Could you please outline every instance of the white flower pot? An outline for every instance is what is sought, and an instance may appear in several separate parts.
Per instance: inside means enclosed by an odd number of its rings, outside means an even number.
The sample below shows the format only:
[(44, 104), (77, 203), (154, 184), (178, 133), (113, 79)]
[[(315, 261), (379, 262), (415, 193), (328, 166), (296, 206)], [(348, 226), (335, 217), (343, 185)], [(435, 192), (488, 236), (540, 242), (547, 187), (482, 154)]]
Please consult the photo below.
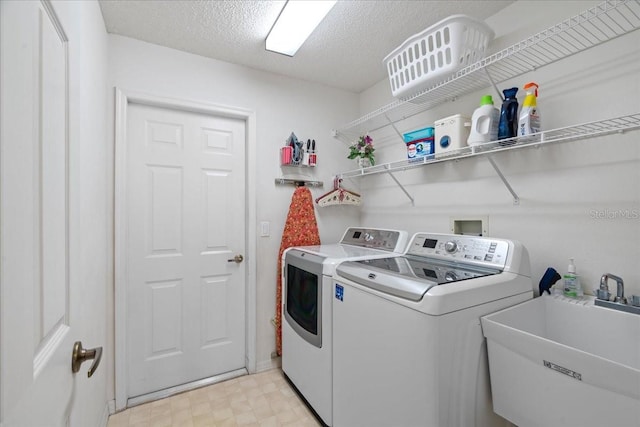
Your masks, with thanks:
[(372, 166), (371, 165), (370, 159), (361, 157), (358, 157), (357, 159), (358, 167), (363, 168)]

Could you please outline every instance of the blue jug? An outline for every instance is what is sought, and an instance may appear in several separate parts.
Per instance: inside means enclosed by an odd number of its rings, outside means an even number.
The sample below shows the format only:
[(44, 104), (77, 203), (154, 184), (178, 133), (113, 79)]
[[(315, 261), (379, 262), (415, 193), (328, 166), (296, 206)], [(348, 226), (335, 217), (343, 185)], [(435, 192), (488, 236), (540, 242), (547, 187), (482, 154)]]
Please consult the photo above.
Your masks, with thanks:
[(518, 115), (518, 102), (516, 96), (519, 88), (515, 87), (513, 88), (502, 90), (505, 98), (502, 104), (499, 123), (498, 134), (498, 140), (515, 137), (517, 136)]

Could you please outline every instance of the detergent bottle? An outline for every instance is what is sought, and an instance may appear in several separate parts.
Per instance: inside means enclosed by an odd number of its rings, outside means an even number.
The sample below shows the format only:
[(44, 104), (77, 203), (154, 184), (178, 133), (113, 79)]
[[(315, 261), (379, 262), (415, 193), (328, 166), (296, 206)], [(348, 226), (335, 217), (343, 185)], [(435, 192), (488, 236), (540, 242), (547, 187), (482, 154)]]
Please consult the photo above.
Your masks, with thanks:
[(518, 102), (516, 96), (519, 88), (515, 87), (513, 88), (503, 90), (504, 96), (505, 98), (502, 104), (500, 115), (498, 134), (498, 140), (509, 138), (517, 137), (518, 111)]
[(524, 85), (524, 88), (526, 92), (519, 118), (518, 129), (518, 136), (530, 135), (534, 133), (540, 132), (540, 112), (537, 106), (538, 86), (535, 82), (530, 82)]
[(472, 116), (472, 123), (469, 137), (467, 142), (470, 146), (497, 140), (498, 138), (498, 127), (500, 116), (500, 112), (494, 105), (491, 95), (484, 95), (481, 99), (480, 106), (474, 112)]

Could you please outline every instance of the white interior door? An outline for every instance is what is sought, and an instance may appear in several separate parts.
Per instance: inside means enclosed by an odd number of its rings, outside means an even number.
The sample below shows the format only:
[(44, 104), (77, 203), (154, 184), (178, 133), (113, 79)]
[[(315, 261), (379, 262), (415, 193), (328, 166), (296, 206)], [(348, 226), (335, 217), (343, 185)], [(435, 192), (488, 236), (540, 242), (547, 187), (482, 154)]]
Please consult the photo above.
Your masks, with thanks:
[(126, 170), (127, 357), (128, 397), (134, 397), (206, 378), (245, 367), (245, 263), (228, 261), (245, 254), (245, 121), (137, 104), (129, 104), (127, 115)]
[(5, 426), (60, 426), (67, 425), (74, 382), (70, 366), (74, 334), (69, 317), (69, 222), (67, 110), (68, 100), (66, 35), (48, 3), (1, 1), (0, 5), (1, 33), (1, 103), (0, 224), (1, 245), (0, 280), (0, 349), (0, 425)]

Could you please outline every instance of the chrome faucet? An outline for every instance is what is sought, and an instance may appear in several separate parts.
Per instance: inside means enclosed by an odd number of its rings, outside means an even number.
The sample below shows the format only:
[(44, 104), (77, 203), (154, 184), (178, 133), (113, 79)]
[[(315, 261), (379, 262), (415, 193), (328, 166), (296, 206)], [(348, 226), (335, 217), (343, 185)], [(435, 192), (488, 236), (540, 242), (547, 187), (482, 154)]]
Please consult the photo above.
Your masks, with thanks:
[(609, 273), (605, 273), (601, 278), (600, 282), (600, 286), (597, 293), (598, 298), (601, 299), (608, 300), (610, 295), (608, 287), (608, 279), (615, 280), (617, 285), (617, 291), (615, 299), (614, 297), (614, 302), (619, 303), (626, 304), (627, 301), (624, 295), (624, 286), (623, 279), (615, 275)]
[[(640, 295), (631, 295), (631, 304), (629, 305), (625, 296), (624, 295), (624, 284), (622, 278), (609, 273), (606, 273), (601, 277), (599, 289), (595, 289), (597, 296), (594, 302), (595, 306), (605, 307), (619, 311), (636, 314), (640, 315)], [(617, 284), (617, 294), (613, 302), (609, 301), (610, 295), (611, 295), (608, 289), (608, 280), (610, 279), (615, 280)]]

